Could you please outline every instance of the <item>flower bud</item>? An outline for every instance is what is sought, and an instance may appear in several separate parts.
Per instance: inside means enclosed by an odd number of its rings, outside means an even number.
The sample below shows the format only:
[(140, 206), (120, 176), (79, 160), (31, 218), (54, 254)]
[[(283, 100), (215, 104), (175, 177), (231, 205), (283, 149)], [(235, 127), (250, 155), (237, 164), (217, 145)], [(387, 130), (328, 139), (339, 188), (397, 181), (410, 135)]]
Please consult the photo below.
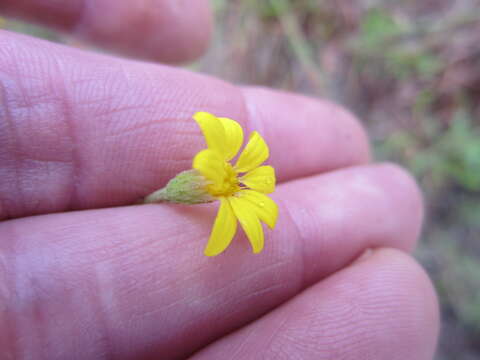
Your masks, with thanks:
[(168, 182), (165, 187), (150, 194), (143, 201), (143, 203), (153, 203), (166, 202), (184, 204), (197, 204), (215, 201), (216, 199), (207, 192), (208, 181), (196, 170), (188, 170), (180, 173)]

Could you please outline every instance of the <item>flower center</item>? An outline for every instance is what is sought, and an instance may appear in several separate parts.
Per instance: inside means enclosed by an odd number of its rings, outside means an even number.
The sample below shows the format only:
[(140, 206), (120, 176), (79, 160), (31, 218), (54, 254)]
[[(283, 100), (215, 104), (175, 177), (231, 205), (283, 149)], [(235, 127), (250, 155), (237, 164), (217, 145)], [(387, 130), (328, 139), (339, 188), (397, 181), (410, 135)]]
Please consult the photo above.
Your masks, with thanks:
[(212, 196), (219, 197), (227, 197), (231, 196), (240, 190), (240, 185), (237, 176), (237, 172), (235, 171), (230, 163), (225, 162), (224, 168), (225, 170), (225, 175), (222, 183), (218, 184), (211, 184), (207, 186), (207, 190)]

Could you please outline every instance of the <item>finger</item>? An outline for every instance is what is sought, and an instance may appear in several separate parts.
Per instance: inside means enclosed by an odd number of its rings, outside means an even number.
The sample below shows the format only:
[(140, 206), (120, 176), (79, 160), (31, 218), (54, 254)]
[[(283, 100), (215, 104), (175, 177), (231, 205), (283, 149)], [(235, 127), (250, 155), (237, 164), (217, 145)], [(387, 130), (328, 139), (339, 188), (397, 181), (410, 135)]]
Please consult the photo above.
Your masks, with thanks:
[[(58, 353), (83, 354), (79, 349), (89, 349), (90, 354), (106, 353), (113, 358), (139, 358), (146, 353), (168, 359), (182, 358), (219, 337), (251, 321), (300, 292), (303, 288), (346, 266), (366, 248), (388, 246), (408, 250), (412, 248), (420, 227), (421, 203), (415, 183), (398, 168), (390, 166), (370, 166), (347, 169), (280, 185), (275, 197), (280, 204), (280, 215), (275, 231), (266, 233), (266, 246), (262, 254), (252, 255), (245, 236), (238, 236), (223, 255), (213, 258), (204, 257), (203, 252), (213, 221), (215, 210), (213, 206), (182, 206), (149, 205), (39, 216), (0, 223), (0, 251), (4, 272), (0, 272), (6, 320), (0, 321), (0, 333), (7, 332), (16, 340), (10, 346), (10, 352), (38, 353), (43, 348), (47, 359)], [(39, 319), (34, 325), (29, 318)]]
[(186, 1), (182, 0), (131, 0), (127, 1), (109, 0), (68, 0), (64, 1), (42, 0), (1, 0), (0, 5), (0, 12), (13, 16), (36, 22), (59, 29), (97, 44), (105, 48), (125, 53), (138, 58), (146, 58), (169, 62), (191, 60), (203, 53), (209, 41), (211, 30), (211, 16), (207, 0)]
[[(129, 204), (159, 188), (179, 172), (190, 168), (193, 155), (206, 146), (200, 131), (191, 117), (198, 109), (239, 120), (248, 130), (261, 129), (271, 149), (271, 163), (275, 168), (280, 181), (368, 161), (368, 143), (360, 125), (350, 114), (327, 102), (260, 89), (241, 89), (212, 78), (162, 66), (124, 61), (86, 53), (0, 31), (0, 178), (0, 218), (14, 217), (73, 209), (80, 209)], [(297, 145), (290, 139), (298, 139)]]
[(208, 359), (225, 359), (225, 354), (229, 354), (229, 359), (265, 359), (350, 359), (431, 360), (434, 354), (439, 330), (438, 306), (436, 296), (431, 283), (424, 271), (412, 258), (399, 251), (388, 249), (376, 250), (368, 259), (357, 262), (320, 283), (306, 290), (284, 305), (255, 322), (212, 344), (191, 359), (195, 360)]
[(258, 130), (268, 138), (270, 144), (275, 145), (270, 157), (270, 163), (275, 164), (281, 164), (280, 174), (281, 180), (285, 180), (349, 166), (365, 163), (369, 160), (369, 148), (367, 138), (357, 119), (346, 110), (326, 100), (315, 100), (304, 97), (262, 88), (245, 88), (243, 92), (250, 120), (249, 126)]

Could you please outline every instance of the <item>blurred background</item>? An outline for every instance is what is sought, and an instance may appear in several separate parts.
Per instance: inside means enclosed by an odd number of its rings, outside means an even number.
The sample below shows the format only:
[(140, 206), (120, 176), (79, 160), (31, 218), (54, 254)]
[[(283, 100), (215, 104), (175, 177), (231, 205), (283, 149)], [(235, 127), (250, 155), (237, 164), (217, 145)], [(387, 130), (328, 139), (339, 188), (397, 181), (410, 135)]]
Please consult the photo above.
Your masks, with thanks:
[[(480, 360), (480, 236), (480, 134), (480, 0), (406, 0), (402, 1), (386, 0), (329, 1), (325, 0), (214, 0), (216, 30), (211, 48), (203, 58), (187, 67), (193, 70), (208, 73), (233, 82), (263, 85), (332, 99), (344, 105), (362, 119), (372, 138), (376, 159), (398, 162), (415, 174), (425, 194), (427, 207), (427, 220), (416, 256), (432, 277), (440, 297), (443, 325), (437, 360)], [(2, 27), (61, 42), (66, 40), (44, 29), (4, 19), (0, 21)]]

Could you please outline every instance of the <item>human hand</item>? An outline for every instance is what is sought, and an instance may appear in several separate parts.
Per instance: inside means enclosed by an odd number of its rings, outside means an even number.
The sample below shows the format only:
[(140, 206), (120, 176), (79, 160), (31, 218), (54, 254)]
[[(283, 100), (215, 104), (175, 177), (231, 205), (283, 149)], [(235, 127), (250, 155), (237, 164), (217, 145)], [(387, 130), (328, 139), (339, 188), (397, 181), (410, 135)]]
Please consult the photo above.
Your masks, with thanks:
[[(432, 359), (438, 331), (438, 313), (435, 293), (425, 273), (410, 255), (421, 228), (422, 202), (417, 187), (408, 174), (392, 164), (369, 164), (369, 145), (360, 124), (348, 112), (328, 102), (261, 88), (237, 87), (212, 78), (173, 68), (94, 54), (0, 31), (0, 220), (0, 335), (0, 359), (184, 359), (382, 359)], [(191, 117), (198, 109), (239, 120), (248, 131), (258, 130), (270, 145), (270, 159), (280, 183), (272, 197), (281, 205), (276, 230), (266, 233), (265, 251), (253, 256), (245, 237), (238, 236), (224, 254), (209, 259), (202, 254), (214, 219), (216, 206), (128, 205), (163, 185), (179, 171), (190, 168), (193, 155), (203, 147), (203, 137)], [(1, 0), (0, 11), (54, 25), (107, 47), (163, 61), (174, 61), (198, 55), (208, 39), (209, 19), (206, 1), (90, 1)]]

